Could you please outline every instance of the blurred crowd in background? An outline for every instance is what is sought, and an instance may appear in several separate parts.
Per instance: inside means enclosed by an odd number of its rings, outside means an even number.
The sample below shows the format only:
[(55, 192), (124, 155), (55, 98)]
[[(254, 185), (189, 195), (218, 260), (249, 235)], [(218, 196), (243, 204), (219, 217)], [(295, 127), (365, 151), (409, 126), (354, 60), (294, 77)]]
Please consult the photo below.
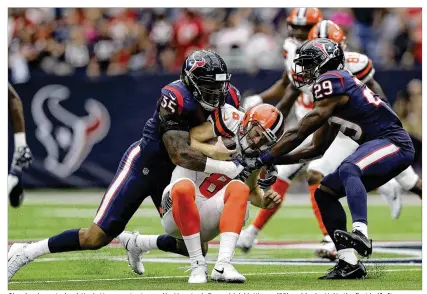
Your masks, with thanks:
[[(200, 48), (210, 48), (223, 55), (231, 70), (282, 69), (282, 43), (289, 33), (286, 19), (292, 8), (86, 8), (10, 8), (8, 21), (9, 53), (9, 66), (17, 78), (25, 81), (32, 69), (40, 69), (47, 73), (59, 75), (68, 75), (77, 72), (84, 72), (91, 76), (97, 76), (101, 74), (115, 75), (136, 71), (157, 71), (178, 72), (185, 56), (192, 50)], [(377, 68), (413, 67), (422, 63), (421, 8), (399, 8), (395, 9), (379, 8), (332, 8), (322, 10), (325, 19), (331, 19), (343, 28), (347, 35), (349, 49), (368, 54), (373, 60)]]
[[(194, 49), (205, 48), (213, 49), (223, 56), (231, 72), (242, 71), (255, 72), (260, 69), (283, 70), (283, 40), (290, 35), (286, 19), (292, 8), (22, 8), (9, 8), (8, 24), (9, 58), (10, 77), (13, 83), (26, 83), (34, 71), (57, 75), (83, 74), (92, 78), (142, 72), (179, 72), (185, 56)], [(346, 33), (348, 46), (347, 50), (365, 53), (372, 59), (377, 69), (399, 69), (409, 70), (422, 65), (422, 45), (421, 8), (322, 8), (324, 19), (330, 19), (339, 25)], [(399, 115), (406, 129), (410, 132), (415, 144), (421, 145), (421, 81), (414, 80), (400, 92), (393, 107)]]
[[(223, 56), (232, 72), (240, 71), (253, 72), (263, 69), (283, 70), (283, 41), (290, 33), (286, 20), (292, 8), (10, 8), (8, 20), (9, 66), (10, 79), (14, 83), (26, 83), (35, 72), (62, 76), (82, 74), (92, 78), (146, 72), (160, 72), (172, 73), (179, 72), (185, 56), (193, 50), (201, 48), (213, 49)], [(346, 33), (348, 46), (347, 50), (365, 53), (372, 59), (377, 70), (398, 69), (409, 70), (420, 67), (422, 62), (421, 8), (322, 8), (323, 16), (337, 23)], [(421, 166), (421, 94), (422, 90), (421, 81), (413, 80), (397, 94), (393, 107), (410, 133), (418, 151), (416, 163)]]

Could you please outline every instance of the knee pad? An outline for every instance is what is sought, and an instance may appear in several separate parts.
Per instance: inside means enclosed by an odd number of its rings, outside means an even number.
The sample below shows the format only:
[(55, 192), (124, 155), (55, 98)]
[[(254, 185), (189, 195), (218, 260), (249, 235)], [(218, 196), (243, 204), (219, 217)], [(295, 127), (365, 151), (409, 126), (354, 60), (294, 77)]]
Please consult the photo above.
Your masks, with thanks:
[(341, 164), (339, 168), (338, 169), (340, 179), (343, 180), (350, 177), (360, 177), (362, 176), (362, 172), (359, 167), (352, 163), (347, 162), (342, 164)]
[(174, 183), (171, 189), (171, 196), (172, 200), (177, 200), (173, 198), (177, 198), (182, 199), (184, 198), (189, 197), (195, 199), (196, 194), (195, 190), (196, 191), (194, 183), (189, 179), (180, 179)]
[(248, 186), (244, 183), (241, 181), (237, 180), (233, 180), (226, 186), (225, 190), (224, 203), (229, 199), (232, 194), (234, 198), (235, 197), (240, 197), (244, 198), (242, 200), (248, 201), (250, 190)]

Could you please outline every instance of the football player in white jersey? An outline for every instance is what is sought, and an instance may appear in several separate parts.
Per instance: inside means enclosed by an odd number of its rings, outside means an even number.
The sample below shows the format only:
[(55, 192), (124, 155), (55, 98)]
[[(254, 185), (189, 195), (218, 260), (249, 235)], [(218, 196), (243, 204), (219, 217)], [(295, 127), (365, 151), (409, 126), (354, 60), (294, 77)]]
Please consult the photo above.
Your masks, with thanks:
[[(331, 172), (350, 154), (358, 147), (357, 143), (343, 135), (339, 134), (322, 158), (310, 162), (307, 167), (310, 198), (313, 210), (320, 228), (324, 236), (323, 245), (315, 251), (317, 256), (334, 260), (336, 256), (335, 246), (327, 233), (314, 198), (314, 192), (323, 177)], [(398, 218), (401, 209), (400, 194), (401, 188), (415, 193), (421, 196), (421, 180), (411, 167), (410, 167), (397, 177), (378, 189), (380, 193), (386, 200), (391, 209), (392, 218)], [(372, 61), (365, 55), (354, 52), (345, 52), (346, 63), (345, 68), (374, 91), (379, 94), (382, 99), (387, 100), (380, 86), (373, 78), (375, 71)], [(301, 88), (302, 92), (291, 84), (287, 88), (284, 100), (288, 100), (281, 105), (291, 105), (295, 100), (295, 111), (298, 121), (314, 108), (311, 90), (307, 88)], [(250, 227), (242, 231), (237, 246), (241, 248), (246, 252), (251, 249), (259, 232), (277, 210), (261, 210)], [(331, 39), (345, 47), (346, 38), (341, 28), (330, 20), (323, 20), (314, 26), (309, 34), (308, 39), (323, 37)], [(283, 197), (291, 182), (293, 175), (306, 167), (303, 163), (285, 166), (278, 166), (278, 178), (272, 188)]]
[[(247, 110), (251, 107), (264, 102), (273, 102), (282, 98), (285, 94), (285, 90), (289, 84), (292, 78), (293, 64), (293, 60), (296, 54), (296, 51), (303, 42), (307, 40), (309, 33), (313, 26), (323, 19), (323, 16), (321, 12), (318, 8), (293, 8), (287, 19), (288, 28), (290, 32), (290, 36), (285, 39), (283, 46), (283, 52), (285, 69), (284, 70), (281, 78), (269, 88), (260, 94), (251, 96), (245, 98), (242, 105), (245, 110)], [(288, 113), (283, 112), (279, 105), (277, 105), (278, 108), (286, 118)], [(288, 111), (289, 111), (291, 107), (282, 107)]]
[[(218, 173), (195, 172), (181, 167), (176, 167), (171, 178), (171, 184), (165, 188), (162, 201), (162, 208), (163, 212), (162, 225), (166, 233), (176, 238), (184, 240), (190, 259), (192, 271), (189, 278), (189, 283), (207, 283), (207, 264), (202, 252), (202, 245), (220, 235), (220, 245), (218, 259), (210, 277), (213, 281), (243, 283), (246, 279), (232, 266), (231, 261), (239, 235), (245, 220), (249, 217), (247, 204), (249, 200), (253, 205), (267, 209), (273, 208), (281, 202), (280, 195), (267, 187), (274, 182), (275, 176), (269, 181), (269, 171), (264, 179), (258, 180), (259, 170), (248, 176), (244, 184), (241, 180), (232, 180), (226, 176)], [(191, 140), (191, 146), (207, 155), (223, 160), (232, 153), (223, 146), (209, 144), (204, 142), (216, 137), (234, 138), (237, 148), (235, 157), (254, 158), (263, 151), (275, 144), (284, 131), (284, 117), (273, 105), (263, 104), (254, 107), (245, 113), (239, 111), (230, 105), (226, 104), (209, 117), (207, 122), (190, 130)], [(140, 235), (136, 233), (124, 232), (118, 237), (120, 241), (130, 251), (139, 250), (140, 254), (146, 251), (156, 249), (156, 236)], [(133, 261), (129, 260), (129, 264), (137, 270), (139, 259)], [(134, 253), (127, 258), (136, 258)], [(274, 170), (270, 173), (274, 175)]]

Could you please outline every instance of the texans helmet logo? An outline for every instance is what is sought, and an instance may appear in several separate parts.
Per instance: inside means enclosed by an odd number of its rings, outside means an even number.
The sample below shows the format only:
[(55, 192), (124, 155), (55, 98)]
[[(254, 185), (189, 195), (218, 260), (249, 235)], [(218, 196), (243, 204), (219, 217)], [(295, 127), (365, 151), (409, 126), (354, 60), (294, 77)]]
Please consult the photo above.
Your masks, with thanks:
[(189, 62), (189, 66), (191, 66), (191, 69), (190, 67), (189, 72), (191, 72), (195, 70), (195, 69), (199, 67), (203, 67), (206, 63), (205, 59), (202, 56), (200, 60), (195, 60), (197, 59), (192, 60)]
[(329, 55), (326, 50), (325, 44), (317, 42), (316, 40), (314, 43), (313, 41), (313, 46), (317, 48), (321, 49), (322, 53), (326, 56), (328, 56)]

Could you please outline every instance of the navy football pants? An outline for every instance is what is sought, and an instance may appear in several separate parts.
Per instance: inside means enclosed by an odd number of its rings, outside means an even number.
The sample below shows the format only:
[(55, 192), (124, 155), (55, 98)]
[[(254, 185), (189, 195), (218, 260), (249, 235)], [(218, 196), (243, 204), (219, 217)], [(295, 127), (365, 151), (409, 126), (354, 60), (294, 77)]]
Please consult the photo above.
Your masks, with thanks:
[(156, 158), (157, 152), (157, 146), (150, 146), (150, 144), (141, 149), (138, 141), (131, 145), (125, 153), (122, 158), (115, 176), (104, 196), (96, 214), (94, 221), (108, 236), (115, 237), (119, 235), (124, 229), (128, 222), (144, 200), (150, 195), (161, 216), (161, 199), (164, 188), (169, 184), (174, 166), (171, 164), (163, 164)]

